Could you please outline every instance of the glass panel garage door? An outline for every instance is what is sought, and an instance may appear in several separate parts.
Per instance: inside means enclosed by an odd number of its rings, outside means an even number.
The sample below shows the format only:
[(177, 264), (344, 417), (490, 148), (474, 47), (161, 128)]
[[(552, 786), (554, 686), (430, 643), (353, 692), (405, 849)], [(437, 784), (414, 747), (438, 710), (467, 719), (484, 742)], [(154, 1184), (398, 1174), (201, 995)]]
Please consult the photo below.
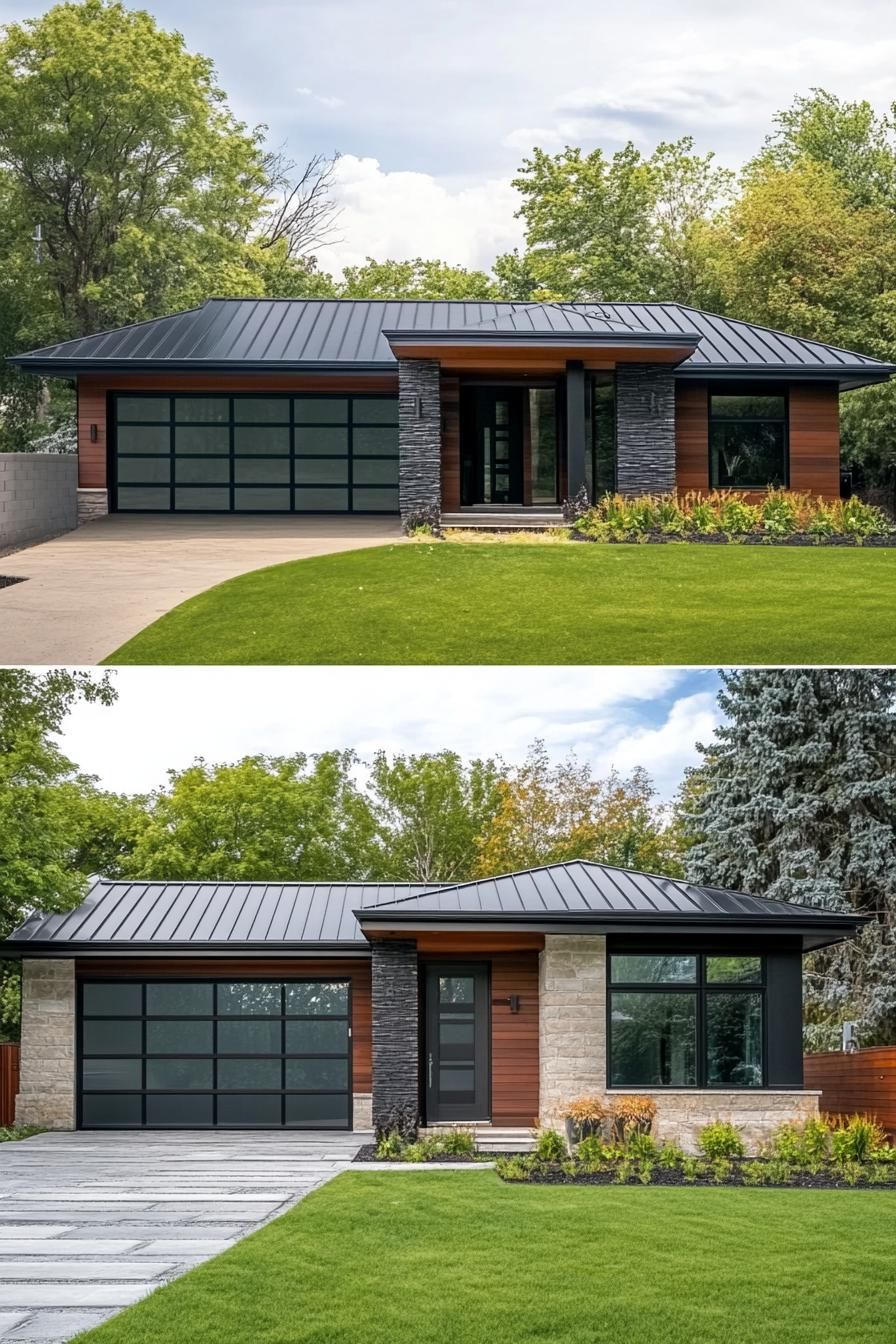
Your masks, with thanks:
[(121, 511), (294, 512), (398, 512), (398, 399), (392, 396), (141, 394), (116, 394), (113, 400), (113, 507)]
[(267, 1128), (350, 1129), (350, 987), (348, 981), (169, 981), (82, 983), (79, 1030), (80, 1122), (81, 1128)]

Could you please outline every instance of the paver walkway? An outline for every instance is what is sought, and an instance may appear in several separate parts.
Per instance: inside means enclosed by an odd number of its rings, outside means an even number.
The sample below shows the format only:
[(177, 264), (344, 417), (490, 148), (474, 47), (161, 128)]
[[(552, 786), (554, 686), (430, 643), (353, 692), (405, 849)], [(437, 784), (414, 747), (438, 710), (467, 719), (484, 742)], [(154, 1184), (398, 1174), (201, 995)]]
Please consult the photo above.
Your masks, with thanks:
[(98, 1323), (204, 1260), (219, 1253), (345, 1169), (369, 1134), (252, 1132), (127, 1132), (93, 1133), (44, 1134), (23, 1141), (0, 1144), (0, 1341), (63, 1341)]
[(401, 541), (398, 518), (378, 516), (225, 515), (197, 516), (115, 514), (86, 525), (57, 539), (0, 557), (0, 575), (23, 577), (28, 581), (0, 588), (0, 665), (86, 665), (99, 663), (144, 627), (186, 599), (241, 573), (287, 561)]

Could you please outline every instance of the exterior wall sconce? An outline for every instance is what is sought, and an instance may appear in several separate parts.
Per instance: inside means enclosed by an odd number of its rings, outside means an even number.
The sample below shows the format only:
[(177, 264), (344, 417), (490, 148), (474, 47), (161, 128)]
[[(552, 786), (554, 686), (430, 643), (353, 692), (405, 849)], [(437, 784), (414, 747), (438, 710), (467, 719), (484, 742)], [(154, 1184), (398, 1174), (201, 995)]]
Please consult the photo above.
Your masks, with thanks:
[(505, 998), (492, 998), (492, 1006), (501, 1005), (505, 1005), (509, 1006), (511, 1014), (515, 1014), (519, 1013), (521, 1006), (521, 996), (517, 994), (513, 994)]
[(95, 424), (90, 424), (90, 441), (94, 443), (98, 441), (98, 426)]

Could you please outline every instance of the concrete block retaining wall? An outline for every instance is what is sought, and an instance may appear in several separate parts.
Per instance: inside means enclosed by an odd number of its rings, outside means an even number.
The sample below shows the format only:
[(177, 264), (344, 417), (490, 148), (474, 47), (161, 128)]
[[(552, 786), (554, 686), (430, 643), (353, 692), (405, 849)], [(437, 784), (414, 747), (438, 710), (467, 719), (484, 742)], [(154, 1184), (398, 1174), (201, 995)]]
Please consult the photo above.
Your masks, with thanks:
[(78, 519), (77, 458), (73, 455), (26, 453), (0, 453), (0, 550), (26, 545), (76, 528)]

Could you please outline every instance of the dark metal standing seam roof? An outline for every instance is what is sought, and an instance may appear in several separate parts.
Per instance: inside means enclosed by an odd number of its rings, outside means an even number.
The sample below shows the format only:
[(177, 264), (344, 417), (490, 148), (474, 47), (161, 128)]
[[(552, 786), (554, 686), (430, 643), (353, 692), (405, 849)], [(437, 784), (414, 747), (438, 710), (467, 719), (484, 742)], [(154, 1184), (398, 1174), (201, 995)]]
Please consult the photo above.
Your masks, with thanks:
[(573, 861), (458, 885), (309, 883), (146, 882), (95, 881), (85, 901), (70, 913), (31, 916), (0, 949), (8, 955), (110, 951), (255, 948), (266, 951), (365, 948), (364, 929), (390, 923), (465, 922), (578, 925), (670, 933), (677, 929), (724, 928), (744, 934), (752, 928), (803, 936), (805, 946), (816, 946), (845, 937), (864, 921), (863, 917), (811, 908), (584, 861)]
[(24, 369), (62, 373), (106, 369), (296, 371), (317, 369), (394, 372), (396, 359), (383, 332), (435, 336), (440, 333), (476, 341), (567, 337), (596, 343), (629, 340), (697, 342), (695, 351), (674, 369), (677, 376), (795, 373), (802, 377), (825, 377), (848, 386), (887, 378), (896, 367), (848, 350), (678, 304), (558, 303), (276, 299), (210, 299), (196, 309), (53, 345), (10, 358), (10, 362)]

